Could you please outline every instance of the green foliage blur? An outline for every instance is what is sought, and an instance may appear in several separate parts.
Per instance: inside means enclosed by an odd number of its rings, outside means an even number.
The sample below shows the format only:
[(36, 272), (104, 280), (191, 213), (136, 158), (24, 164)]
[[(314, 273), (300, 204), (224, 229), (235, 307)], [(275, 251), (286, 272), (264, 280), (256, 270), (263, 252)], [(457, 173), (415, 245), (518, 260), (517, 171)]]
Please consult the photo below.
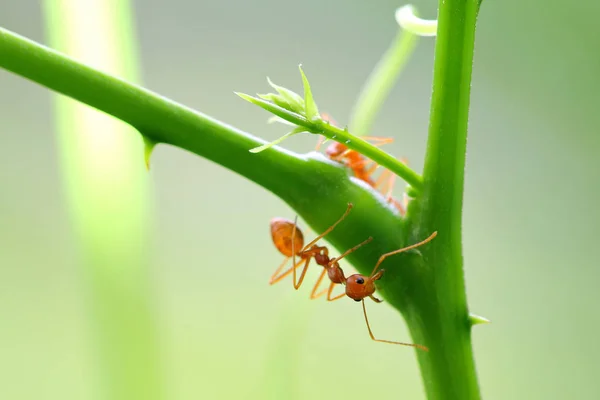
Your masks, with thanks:
[[(492, 325), (474, 327), (473, 339), (482, 393), (485, 399), (599, 399), (600, 348), (594, 344), (600, 324), (598, 283), (600, 272), (594, 245), (600, 234), (598, 150), (600, 41), (594, 25), (600, 5), (591, 0), (577, 2), (485, 0), (479, 16), (474, 67), (464, 213), (465, 274), (471, 310), (492, 320)], [(305, 286), (295, 293), (289, 280), (271, 287), (266, 282), (282, 259), (271, 244), (267, 224), (273, 216), (293, 218), (293, 212), (272, 194), (216, 165), (175, 148), (157, 146), (151, 168), (154, 220), (148, 249), (168, 399), (365, 399), (425, 398), (413, 351), (370, 342), (359, 306), (350, 300), (330, 303), (308, 299), (316, 271), (308, 275)], [(285, 2), (271, 0), (211, 2), (149, 0), (135, 3), (143, 81), (148, 88), (271, 141), (283, 133), (281, 125), (266, 125), (266, 115), (233, 95), (233, 90), (252, 93), (264, 88), (264, 76), (301, 93), (296, 65), (302, 62), (320, 107), (344, 124), (365, 78), (397, 32), (393, 11), (405, 3), (325, 1)], [(90, 319), (77, 239), (69, 220), (58, 161), (50, 92), (0, 69), (0, 399), (92, 399), (96, 375), (93, 323)], [(434, 41), (423, 37), (371, 134), (396, 138), (385, 150), (408, 159), (413, 168), (421, 170), (428, 123)], [(40, 2), (24, 0), (1, 5), (0, 25), (45, 44)], [(384, 304), (368, 304), (373, 329), (380, 338), (410, 340), (396, 311)], [(315, 137), (298, 134), (283, 146), (302, 152), (314, 149)], [(435, 17), (435, 1), (414, 1), (423, 18)]]

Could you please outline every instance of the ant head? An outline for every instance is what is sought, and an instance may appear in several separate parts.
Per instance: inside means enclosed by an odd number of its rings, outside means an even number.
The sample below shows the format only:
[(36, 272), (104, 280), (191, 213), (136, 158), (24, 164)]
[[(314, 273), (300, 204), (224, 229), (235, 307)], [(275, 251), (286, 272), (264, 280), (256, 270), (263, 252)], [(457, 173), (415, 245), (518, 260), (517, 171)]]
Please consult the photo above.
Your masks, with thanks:
[[(289, 220), (282, 218), (273, 218), (270, 222), (270, 229), (273, 242), (277, 249), (285, 256), (290, 257), (295, 253), (297, 255), (304, 246), (304, 239), (301, 230), (296, 226), (294, 233), (294, 229), (295, 223)], [(292, 235), (294, 234), (294, 244), (292, 249)]]
[(359, 301), (371, 295), (375, 292), (375, 287), (374, 280), (369, 277), (359, 274), (354, 274), (347, 278), (346, 283), (346, 295), (356, 301)]

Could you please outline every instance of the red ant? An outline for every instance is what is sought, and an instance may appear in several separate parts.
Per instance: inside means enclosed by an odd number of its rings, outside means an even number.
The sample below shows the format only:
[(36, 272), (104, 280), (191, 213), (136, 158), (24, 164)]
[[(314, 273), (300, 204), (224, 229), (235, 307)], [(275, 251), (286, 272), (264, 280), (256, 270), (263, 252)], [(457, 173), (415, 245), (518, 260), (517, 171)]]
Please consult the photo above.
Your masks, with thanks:
[[(353, 206), (350, 202), (346, 211), (339, 220), (332, 225), (324, 232), (305, 246), (302, 232), (297, 226), (297, 216), (294, 222), (281, 218), (273, 218), (270, 224), (272, 239), (277, 249), (286, 257), (270, 278), (271, 285), (280, 281), (290, 274), (293, 274), (293, 283), (296, 290), (300, 287), (306, 275), (311, 258), (314, 258), (316, 263), (324, 268), (311, 293), (310, 299), (315, 299), (327, 293), (328, 300), (332, 301), (344, 296), (344, 294), (331, 298), (335, 284), (343, 284), (345, 280), (343, 272), (337, 261), (372, 240), (371, 238), (356, 246), (337, 258), (331, 259), (329, 255), (329, 249), (325, 246), (319, 246), (315, 243), (328, 234), (348, 215)], [(326, 273), (331, 281), (329, 288), (317, 293), (319, 287)], [(280, 273), (291, 257), (294, 264), (284, 273)], [(295, 270), (303, 264), (299, 279)], [(300, 257), (300, 261), (296, 263), (296, 257)]]
[[(328, 301), (334, 301), (346, 296), (358, 301), (362, 301), (363, 311), (369, 334), (372, 340), (379, 342), (416, 347), (422, 350), (428, 351), (427, 347), (421, 345), (378, 339), (374, 337), (368, 320), (364, 298), (369, 297), (378, 304), (383, 301), (373, 296), (376, 289), (375, 282), (381, 278), (385, 271), (383, 270), (377, 271), (380, 265), (387, 257), (419, 247), (432, 240), (437, 235), (436, 231), (426, 239), (416, 244), (399, 249), (381, 256), (369, 277), (359, 274), (354, 274), (347, 278), (344, 275), (343, 271), (339, 265), (339, 261), (365, 244), (371, 241), (372, 237), (348, 250), (340, 256), (333, 259), (329, 259), (327, 246), (317, 246), (315, 243), (333, 230), (349, 213), (352, 208), (351, 202), (346, 211), (340, 219), (310, 243), (302, 248), (303, 236), (301, 231), (296, 226), (297, 216), (294, 222), (279, 218), (274, 218), (271, 222), (271, 232), (274, 244), (286, 258), (271, 277), (270, 284), (274, 284), (293, 272), (294, 277), (294, 289), (299, 288), (307, 271), (310, 260), (313, 256), (316, 262), (324, 268), (311, 293), (311, 299), (317, 298), (326, 293)], [(333, 289), (337, 283), (346, 285), (345, 293), (331, 298)], [(318, 288), (323, 280), (326, 272), (331, 282), (329, 288), (317, 293)], [(282, 274), (278, 275), (291, 257), (295, 258), (292, 267)], [(304, 266), (299, 281), (296, 280), (296, 268), (304, 262)], [(296, 240), (302, 249), (296, 252)], [(298, 263), (294, 262), (297, 254), (301, 259)]]
[[(366, 159), (361, 153), (350, 149), (345, 145), (339, 142), (333, 142), (327, 148), (325, 153), (329, 159), (336, 161), (341, 162), (353, 171), (355, 177), (365, 182), (370, 186), (376, 189), (385, 181), (386, 176), (390, 175), (387, 180), (387, 185), (381, 188), (381, 193), (385, 192), (386, 200), (394, 205), (402, 215), (404, 215), (406, 204), (402, 205), (399, 201), (392, 197), (392, 191), (396, 176), (388, 170), (383, 171), (377, 180), (373, 180), (372, 176), (380, 165), (371, 160)], [(373, 141), (375, 146), (379, 146), (394, 142), (392, 138), (383, 138), (379, 137), (363, 136), (362, 139)], [(329, 123), (336, 124), (332, 117), (325, 113), (321, 114), (322, 119)], [(321, 135), (315, 149), (318, 150), (324, 141), (324, 137)], [(402, 162), (406, 163), (403, 159)]]

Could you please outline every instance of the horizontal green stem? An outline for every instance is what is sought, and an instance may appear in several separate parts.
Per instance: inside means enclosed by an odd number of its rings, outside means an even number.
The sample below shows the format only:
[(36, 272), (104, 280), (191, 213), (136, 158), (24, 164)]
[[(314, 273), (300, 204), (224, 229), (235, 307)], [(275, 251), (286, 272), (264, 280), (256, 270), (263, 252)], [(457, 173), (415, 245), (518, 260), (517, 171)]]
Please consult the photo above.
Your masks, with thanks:
[[(103, 111), (128, 123), (155, 142), (175, 145), (212, 160), (246, 176), (264, 186), (276, 191), (279, 181), (272, 175), (290, 170), (293, 164), (299, 162), (298, 158), (278, 148), (259, 156), (251, 154), (248, 150), (265, 142), (261, 140), (143, 88), (87, 66), (53, 50), (8, 31), (0, 27), (0, 67), (4, 68), (56, 91)], [(247, 168), (248, 164), (258, 158), (266, 168)]]
[[(278, 195), (298, 212), (316, 232), (324, 231), (344, 211), (348, 202), (353, 202), (356, 211), (328, 237), (331, 243), (342, 251), (362, 241), (370, 235), (378, 239), (376, 243), (347, 257), (361, 272), (368, 273), (381, 253), (395, 249), (402, 241), (402, 227), (397, 213), (385, 200), (382, 195), (348, 175), (345, 168), (317, 153), (304, 156), (287, 151), (276, 146), (257, 154), (249, 153), (251, 148), (264, 144), (262, 140), (140, 87), (96, 70), (37, 43), (0, 28), (0, 66), (15, 73), (114, 116), (132, 125), (154, 142), (170, 144), (202, 156), (236, 172)], [(345, 133), (340, 130), (339, 135), (344, 138)]]

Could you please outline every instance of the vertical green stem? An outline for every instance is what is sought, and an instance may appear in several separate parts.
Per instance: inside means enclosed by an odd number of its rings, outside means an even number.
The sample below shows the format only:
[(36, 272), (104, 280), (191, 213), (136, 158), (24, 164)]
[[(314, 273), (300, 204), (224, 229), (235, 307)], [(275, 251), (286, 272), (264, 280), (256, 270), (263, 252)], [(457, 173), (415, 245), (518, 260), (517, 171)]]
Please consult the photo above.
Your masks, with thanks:
[(425, 386), (429, 399), (468, 400), (480, 398), (471, 344), (471, 325), (468, 312), (463, 271), (461, 226), (468, 115), (476, 20), (478, 9), (478, 0), (440, 0), (428, 145), (424, 170), (424, 185), (421, 197), (414, 204), (414, 214), (409, 221), (415, 237), (424, 237), (434, 231), (438, 231), (438, 237), (422, 250), (423, 258), (427, 271), (420, 287), (415, 289), (419, 294), (412, 309), (407, 312), (407, 319), (415, 341), (421, 341), (432, 349), (429, 354), (419, 354), (419, 360), (424, 377)]
[(353, 108), (351, 120), (349, 124), (349, 129), (354, 135), (359, 136), (367, 135), (370, 131), (374, 120), (381, 107), (413, 51), (416, 45), (418, 37), (412, 33), (399, 29), (398, 33), (392, 44), (383, 56), (367, 80)]
[[(148, 188), (141, 136), (126, 124), (80, 103), (62, 96), (56, 96), (57, 126), (66, 197), (69, 204), (75, 232), (79, 240), (88, 301), (92, 310), (92, 325), (99, 369), (98, 374), (100, 387), (94, 391), (99, 397), (113, 400), (148, 399), (163, 399), (159, 361), (157, 332), (148, 271), (149, 205), (146, 199)], [(136, 53), (130, 2), (126, 0), (46, 0), (44, 4), (46, 21), (50, 42), (53, 47), (106, 71), (131, 80), (138, 80)]]

